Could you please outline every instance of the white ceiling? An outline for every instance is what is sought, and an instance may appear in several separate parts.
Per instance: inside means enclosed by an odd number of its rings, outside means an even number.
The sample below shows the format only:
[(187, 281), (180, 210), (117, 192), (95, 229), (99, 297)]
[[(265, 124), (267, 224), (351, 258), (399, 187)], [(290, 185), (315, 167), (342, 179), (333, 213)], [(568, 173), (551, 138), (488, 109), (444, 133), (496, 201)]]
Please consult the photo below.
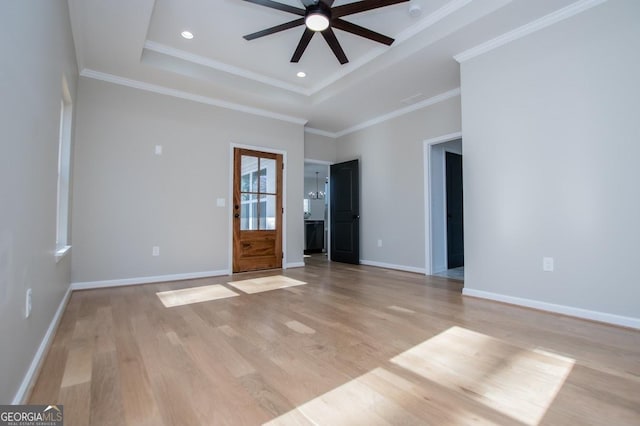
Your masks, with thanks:
[[(322, 37), (315, 35), (298, 65), (289, 62), (303, 31), (302, 26), (251, 41), (243, 40), (244, 35), (296, 19), (295, 15), (239, 0), (68, 0), (79, 66), (83, 75), (238, 109), (242, 109), (306, 124), (310, 128), (333, 134), (340, 134), (366, 122), (421, 103), (441, 94), (456, 95), (460, 82), (459, 66), (454, 56), (553, 13), (571, 4), (589, 2), (572, 0), (411, 0), (422, 8), (421, 14), (415, 17), (408, 14), (409, 2), (345, 17), (349, 21), (395, 38), (396, 42), (390, 47), (338, 30), (336, 34), (350, 62), (341, 66)], [(186, 28), (195, 34), (194, 40), (185, 40), (179, 35)], [(303, 8), (299, 0), (276, 0), (284, 3)], [(307, 77), (302, 79), (295, 76), (298, 71), (306, 71)], [(349, 3), (353, 0), (336, 0), (334, 6)]]

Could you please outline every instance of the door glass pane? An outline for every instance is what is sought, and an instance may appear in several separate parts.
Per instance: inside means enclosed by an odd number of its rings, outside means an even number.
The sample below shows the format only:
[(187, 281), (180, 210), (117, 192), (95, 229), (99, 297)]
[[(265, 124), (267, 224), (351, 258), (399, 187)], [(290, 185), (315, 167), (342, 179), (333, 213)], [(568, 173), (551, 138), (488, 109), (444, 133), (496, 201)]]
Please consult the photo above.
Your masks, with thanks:
[(276, 195), (261, 195), (260, 204), (260, 230), (276, 230), (276, 220), (275, 216), (276, 208)]
[(249, 192), (250, 190), (250, 173), (246, 173), (248, 174), (243, 174), (241, 178), (241, 186), (240, 191), (243, 192)]
[(261, 158), (260, 163), (260, 192), (265, 193), (276, 194), (276, 160), (272, 159), (265, 158)]
[(242, 178), (241, 183), (241, 192), (258, 192), (257, 183), (258, 161), (258, 157), (242, 155), (241, 160), (241, 174)]
[(243, 199), (241, 203), (240, 230), (257, 230), (258, 218), (257, 195), (246, 195), (247, 200)]

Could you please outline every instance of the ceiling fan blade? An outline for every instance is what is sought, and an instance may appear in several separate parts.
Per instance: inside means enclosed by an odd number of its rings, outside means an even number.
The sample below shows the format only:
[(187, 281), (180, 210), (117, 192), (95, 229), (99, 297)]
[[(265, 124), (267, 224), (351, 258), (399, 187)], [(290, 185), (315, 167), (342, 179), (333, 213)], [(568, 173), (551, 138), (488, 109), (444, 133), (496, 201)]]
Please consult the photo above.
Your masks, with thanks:
[(394, 39), (366, 28), (360, 26), (340, 19), (334, 19), (332, 22), (332, 27), (369, 39), (386, 45), (391, 45), (394, 41)]
[(293, 28), (300, 25), (304, 25), (304, 18), (300, 18), (292, 21), (269, 28), (253, 33), (243, 36), (243, 38), (247, 40), (251, 40), (272, 34), (289, 29)]
[(406, 2), (410, 0), (363, 0), (339, 6), (332, 8), (332, 18), (338, 18), (344, 16), (362, 12), (392, 5), (399, 3)]
[(333, 6), (334, 0), (318, 0), (321, 1), (326, 5), (329, 7)]
[(291, 13), (302, 16), (305, 16), (306, 10), (298, 8), (285, 4), (280, 3), (270, 0), (243, 0), (245, 1), (259, 5), (279, 10)]
[(306, 28), (293, 55), (290, 62), (297, 63), (300, 59), (307, 47), (315, 32), (310, 30)]
[(344, 64), (349, 62), (333, 31), (331, 27), (330, 27), (323, 31), (322, 30), (322, 34), (331, 49), (340, 63), (340, 64)]

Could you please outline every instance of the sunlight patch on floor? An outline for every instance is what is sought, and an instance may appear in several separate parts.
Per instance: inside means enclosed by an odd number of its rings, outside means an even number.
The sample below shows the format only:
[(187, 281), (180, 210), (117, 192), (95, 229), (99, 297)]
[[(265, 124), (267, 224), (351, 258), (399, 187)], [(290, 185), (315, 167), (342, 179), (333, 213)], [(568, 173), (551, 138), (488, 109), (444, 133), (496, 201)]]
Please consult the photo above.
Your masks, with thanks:
[(202, 286), (177, 290), (165, 291), (156, 293), (158, 297), (166, 308), (173, 307), (225, 298), (239, 296), (239, 294), (219, 284), (212, 285)]
[(533, 425), (538, 424), (553, 401), (573, 367), (575, 360), (539, 350), (526, 350), (489, 336), (459, 327), (453, 327), (393, 358), (391, 362), (429, 380), (453, 390), (462, 392), (468, 397), (512, 418), (523, 423)]
[(237, 289), (250, 294), (273, 290), (295, 286), (304, 285), (308, 283), (297, 280), (281, 275), (277, 275), (275, 276), (264, 277), (238, 281), (228, 282), (229, 285), (234, 287)]
[(486, 416), (482, 413), (475, 412), (451, 401), (437, 386), (424, 387), (386, 369), (378, 367), (371, 371), (305, 403), (264, 424), (270, 426), (301, 425), (387, 425), (408, 424), (495, 425), (501, 423), (490, 415)]
[(508, 423), (534, 425), (540, 422), (571, 371), (575, 360), (540, 350), (527, 350), (489, 336), (459, 327), (453, 327), (390, 359), (389, 367), (380, 366), (317, 397), (266, 423), (271, 426), (278, 425), (423, 424), (460, 424), (491, 425)]

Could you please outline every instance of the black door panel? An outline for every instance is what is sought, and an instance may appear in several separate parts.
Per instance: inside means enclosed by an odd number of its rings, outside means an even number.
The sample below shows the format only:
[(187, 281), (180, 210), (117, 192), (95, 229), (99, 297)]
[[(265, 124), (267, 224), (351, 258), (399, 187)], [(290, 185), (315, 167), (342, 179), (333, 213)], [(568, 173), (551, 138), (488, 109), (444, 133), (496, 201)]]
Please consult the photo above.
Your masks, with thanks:
[(331, 260), (346, 263), (359, 264), (359, 219), (360, 215), (359, 206), (359, 163), (357, 159), (348, 162), (331, 165), (330, 193), (331, 201)]

